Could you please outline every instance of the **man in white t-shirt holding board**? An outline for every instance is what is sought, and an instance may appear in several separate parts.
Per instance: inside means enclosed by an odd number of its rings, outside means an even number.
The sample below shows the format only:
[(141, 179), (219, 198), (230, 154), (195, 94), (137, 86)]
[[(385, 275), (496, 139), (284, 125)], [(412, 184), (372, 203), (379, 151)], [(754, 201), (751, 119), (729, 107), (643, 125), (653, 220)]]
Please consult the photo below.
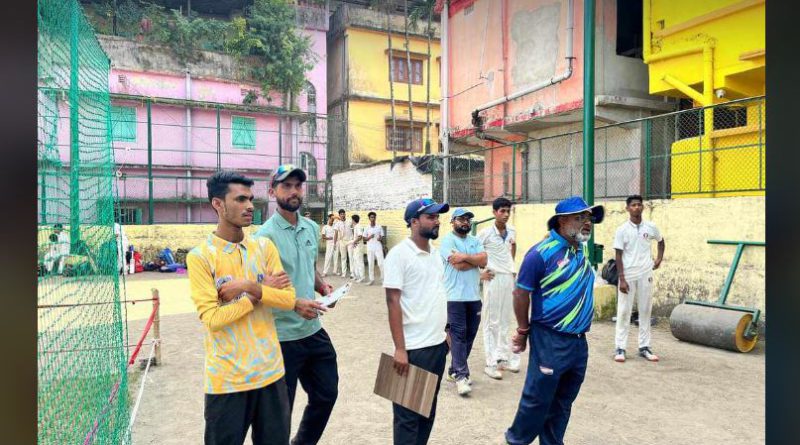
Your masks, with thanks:
[[(653, 353), (650, 347), (651, 333), (652, 285), (653, 275), (652, 271), (660, 267), (663, 257), (665, 246), (664, 239), (654, 223), (642, 220), (643, 198), (637, 194), (626, 198), (626, 208), (631, 218), (621, 225), (616, 232), (613, 246), (616, 253), (616, 262), (618, 273), (618, 293), (614, 360), (621, 363), (626, 359), (625, 350), (630, 324), (631, 312), (634, 300), (636, 298), (639, 315), (639, 333), (638, 337), (639, 355), (650, 361), (657, 362), (660, 358)], [(654, 262), (652, 255), (651, 243), (654, 239), (658, 243), (657, 256)]]
[(430, 240), (438, 238), (439, 214), (449, 212), (448, 203), (439, 204), (428, 198), (411, 201), (406, 207), (404, 219), (411, 231), (411, 236), (393, 247), (386, 257), (383, 286), (386, 292), (390, 330), (395, 347), (394, 358), (394, 369), (401, 375), (406, 375), (411, 364), (437, 375), (437, 384), (429, 417), (425, 417), (398, 404), (393, 404), (393, 444), (426, 444), (432, 429), (436, 411), (436, 405), (448, 349), (446, 338), (447, 308), (447, 293), (444, 283), (444, 264), (441, 260), (437, 249), (430, 245)]

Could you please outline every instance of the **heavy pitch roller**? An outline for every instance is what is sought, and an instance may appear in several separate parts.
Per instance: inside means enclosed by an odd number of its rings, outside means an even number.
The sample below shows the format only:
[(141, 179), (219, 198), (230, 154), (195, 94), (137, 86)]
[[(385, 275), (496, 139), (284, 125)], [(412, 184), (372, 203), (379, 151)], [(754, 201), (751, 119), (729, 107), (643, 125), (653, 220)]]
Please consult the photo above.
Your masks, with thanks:
[(711, 302), (688, 300), (674, 308), (670, 317), (670, 326), (673, 336), (680, 340), (740, 352), (750, 352), (755, 346), (758, 339), (758, 323), (760, 316), (760, 310), (756, 308), (728, 305), (726, 301), (745, 246), (765, 246), (765, 242), (731, 241), (708, 240), (708, 244), (737, 245), (737, 250), (717, 302)]

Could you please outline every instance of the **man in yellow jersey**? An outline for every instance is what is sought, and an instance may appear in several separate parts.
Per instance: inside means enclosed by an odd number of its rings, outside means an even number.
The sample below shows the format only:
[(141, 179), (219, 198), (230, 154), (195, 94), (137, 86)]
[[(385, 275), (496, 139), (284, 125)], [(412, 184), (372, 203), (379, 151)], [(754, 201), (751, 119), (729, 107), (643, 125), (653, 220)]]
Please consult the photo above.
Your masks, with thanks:
[(291, 310), (295, 305), (295, 290), (283, 268), (276, 247), (269, 239), (246, 236), (242, 229), (252, 224), (253, 210), (252, 180), (234, 172), (220, 170), (207, 180), (208, 198), (218, 217), (217, 229), (187, 255), (187, 263), (192, 297), (205, 328), (205, 445), (243, 444), (248, 430), (252, 425), (252, 444), (285, 445), (289, 443), (290, 409), (283, 359), (273, 318), (272, 308)]

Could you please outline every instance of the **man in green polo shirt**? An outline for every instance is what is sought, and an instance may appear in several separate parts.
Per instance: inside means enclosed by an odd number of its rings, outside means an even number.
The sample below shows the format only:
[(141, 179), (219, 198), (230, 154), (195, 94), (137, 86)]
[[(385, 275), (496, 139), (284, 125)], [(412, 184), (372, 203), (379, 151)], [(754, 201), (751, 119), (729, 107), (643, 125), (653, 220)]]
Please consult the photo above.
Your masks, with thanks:
[(296, 291), (296, 302), (294, 310), (288, 311), (272, 309), (284, 360), (286, 382), (289, 390), (290, 406), (294, 403), (298, 379), (308, 395), (308, 402), (298, 429), (292, 441), (293, 445), (315, 444), (319, 441), (328, 421), (338, 395), (338, 373), (336, 352), (326, 331), (322, 328), (319, 318), (320, 311), (325, 311), (326, 307), (315, 301), (315, 292), (325, 295), (330, 293), (332, 287), (325, 283), (316, 268), (320, 227), (308, 218), (300, 216), (298, 210), (303, 202), (303, 184), (306, 180), (305, 171), (290, 164), (280, 166), (272, 176), (269, 196), (275, 198), (278, 206), (276, 211), (255, 235), (268, 237), (276, 246), (280, 254), (281, 262)]

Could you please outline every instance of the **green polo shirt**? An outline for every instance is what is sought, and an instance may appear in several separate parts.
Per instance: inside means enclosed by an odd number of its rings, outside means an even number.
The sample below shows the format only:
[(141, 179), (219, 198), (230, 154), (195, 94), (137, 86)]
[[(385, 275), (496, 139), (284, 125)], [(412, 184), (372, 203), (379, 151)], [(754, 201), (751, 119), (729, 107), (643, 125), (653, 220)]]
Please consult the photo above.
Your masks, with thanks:
[[(315, 265), (318, 253), (319, 235), (319, 226), (309, 219), (298, 215), (298, 222), (296, 226), (292, 225), (276, 211), (256, 233), (257, 237), (264, 236), (270, 239), (276, 246), (284, 269), (288, 274), (295, 289), (297, 299), (314, 299)], [(310, 336), (317, 332), (322, 327), (319, 318), (311, 320), (306, 320), (292, 310), (281, 310), (273, 308), (273, 314), (278, 335), (279, 341), (290, 341), (302, 339)]]

